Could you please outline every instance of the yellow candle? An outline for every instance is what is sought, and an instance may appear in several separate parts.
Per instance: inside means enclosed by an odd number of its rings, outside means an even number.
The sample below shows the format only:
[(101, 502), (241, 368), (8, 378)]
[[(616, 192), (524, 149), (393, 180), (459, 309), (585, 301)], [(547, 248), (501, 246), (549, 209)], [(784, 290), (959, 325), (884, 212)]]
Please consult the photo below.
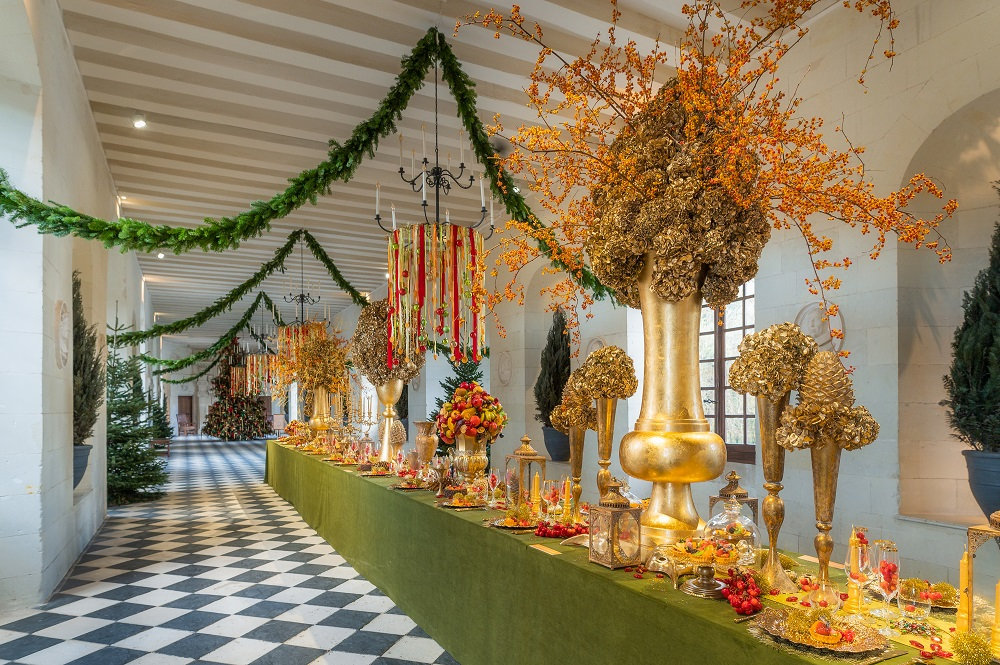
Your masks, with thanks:
[(960, 632), (969, 632), (971, 625), (970, 621), (971, 611), (971, 604), (969, 591), (970, 577), (969, 573), (970, 559), (967, 549), (963, 554), (960, 565), (959, 601), (956, 619), (956, 630)]
[(1000, 658), (1000, 582), (998, 582), (995, 591), (995, 610), (994, 621), (992, 630), (991, 645), (991, 649), (994, 656)]
[(540, 481), (539, 472), (536, 471), (535, 475), (532, 479), (531, 490), (531, 501), (533, 504), (540, 499)]

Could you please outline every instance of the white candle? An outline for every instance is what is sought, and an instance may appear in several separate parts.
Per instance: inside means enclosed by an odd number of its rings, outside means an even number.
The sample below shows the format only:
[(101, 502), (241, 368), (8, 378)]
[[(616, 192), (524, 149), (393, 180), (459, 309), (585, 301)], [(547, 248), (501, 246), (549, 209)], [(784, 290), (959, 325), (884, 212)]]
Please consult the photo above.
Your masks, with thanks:
[(426, 144), (425, 125), (423, 124), (421, 125), (422, 147), (422, 154), (426, 159), (427, 153)]
[(375, 210), (377, 216), (379, 214), (380, 192), (380, 184), (376, 182), (376, 203)]
[(494, 224), (493, 201), (493, 198), (491, 196), (490, 207), (490, 225), (493, 226)]
[(447, 208), (446, 210), (446, 223), (449, 223), (450, 225), (450, 212)]
[(392, 226), (392, 227), (395, 232), (396, 228), (396, 213), (394, 204), (391, 204)]
[(460, 163), (464, 165), (464, 134), (462, 130), (460, 130), (459, 133), (460, 158)]
[(426, 204), (426, 189), (427, 185), (426, 180), (426, 163), (424, 163), (422, 170), (421, 182), (421, 186), (422, 202)]
[(403, 135), (401, 131), (398, 137), (399, 143), (399, 165), (402, 169), (403, 149)]
[(483, 175), (481, 172), (480, 177), (480, 186), (481, 202), (481, 206), (485, 208), (485, 199), (483, 179)]
[(415, 171), (415, 150), (411, 150), (411, 174), (416, 172)]

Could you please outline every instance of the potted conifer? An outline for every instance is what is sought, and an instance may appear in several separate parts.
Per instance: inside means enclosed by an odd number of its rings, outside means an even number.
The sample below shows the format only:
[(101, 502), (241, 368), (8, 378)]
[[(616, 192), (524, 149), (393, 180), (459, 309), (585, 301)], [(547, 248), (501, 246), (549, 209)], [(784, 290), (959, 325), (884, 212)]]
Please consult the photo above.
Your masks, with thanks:
[(1000, 509), (1000, 222), (993, 231), (988, 266), (978, 274), (971, 290), (966, 292), (963, 298), (964, 320), (957, 329), (952, 343), (953, 357), (949, 374), (943, 378), (948, 397), (944, 403), (948, 409), (948, 419), (958, 438), (973, 448), (962, 452), (967, 462), (970, 486), (975, 498), (987, 516)]
[(550, 419), (553, 409), (560, 404), (563, 390), (570, 375), (570, 349), (565, 316), (561, 309), (557, 309), (554, 314), (551, 328), (548, 333), (547, 341), (540, 358), (540, 374), (534, 386), (534, 394), (537, 411), (535, 418), (542, 423), (543, 441), (552, 461), (565, 461), (569, 459), (569, 441), (567, 435), (553, 427)]
[(92, 435), (105, 394), (105, 374), (104, 361), (99, 347), (96, 325), (89, 325), (85, 317), (82, 297), (80, 273), (74, 270), (72, 277), (73, 355), (73, 488), (78, 487), (85, 473), (93, 446), (86, 442)]

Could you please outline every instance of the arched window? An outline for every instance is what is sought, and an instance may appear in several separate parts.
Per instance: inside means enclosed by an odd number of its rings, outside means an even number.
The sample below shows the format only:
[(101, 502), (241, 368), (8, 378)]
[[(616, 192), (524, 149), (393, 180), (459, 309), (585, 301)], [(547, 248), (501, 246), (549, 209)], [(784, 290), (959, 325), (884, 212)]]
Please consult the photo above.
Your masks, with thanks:
[(745, 336), (754, 332), (754, 283), (752, 279), (741, 287), (739, 297), (725, 308), (720, 320), (719, 313), (704, 305), (702, 311), (700, 338), (700, 374), (705, 413), (714, 431), (722, 437), (727, 445), (729, 461), (740, 463), (755, 463), (756, 457), (757, 429), (755, 419), (756, 399), (751, 396), (745, 396), (728, 388), (728, 373), (733, 361), (738, 355), (738, 345)]

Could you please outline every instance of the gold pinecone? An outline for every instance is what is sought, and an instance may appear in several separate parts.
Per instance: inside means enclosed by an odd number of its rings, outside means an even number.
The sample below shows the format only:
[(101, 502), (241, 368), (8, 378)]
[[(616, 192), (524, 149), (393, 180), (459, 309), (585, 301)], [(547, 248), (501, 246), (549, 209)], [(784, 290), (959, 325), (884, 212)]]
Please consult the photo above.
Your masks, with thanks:
[(799, 391), (800, 401), (822, 404), (836, 403), (846, 408), (854, 404), (854, 394), (851, 380), (840, 361), (837, 354), (831, 351), (820, 351), (814, 355), (807, 366)]

